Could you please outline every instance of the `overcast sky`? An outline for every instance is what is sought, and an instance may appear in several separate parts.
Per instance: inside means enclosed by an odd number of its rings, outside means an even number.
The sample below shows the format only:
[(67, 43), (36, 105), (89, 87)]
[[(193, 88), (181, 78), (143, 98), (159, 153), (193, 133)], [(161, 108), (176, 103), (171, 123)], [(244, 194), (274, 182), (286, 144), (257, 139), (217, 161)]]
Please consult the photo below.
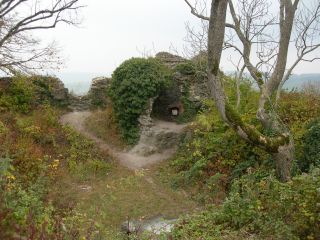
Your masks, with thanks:
[[(185, 27), (185, 23), (198, 24), (198, 19), (191, 15), (188, 7), (183, 0), (82, 0), (83, 4), (88, 5), (80, 12), (83, 19), (81, 27), (77, 28), (70, 26), (62, 26), (50, 31), (41, 32), (41, 36), (47, 41), (54, 40), (58, 41), (62, 49), (63, 56), (67, 58), (66, 67), (60, 71), (63, 73), (70, 72), (88, 72), (99, 75), (110, 75), (115, 68), (122, 62), (127, 59), (134, 56), (140, 56), (145, 52), (154, 53), (160, 51), (168, 51), (171, 45), (181, 50), (183, 46), (186, 33)], [(319, 63), (303, 64), (295, 70), (296, 73), (315, 73), (320, 72)], [(232, 70), (232, 66), (228, 60), (230, 53), (224, 55), (221, 66), (224, 71)], [(288, 58), (295, 57), (293, 55)]]

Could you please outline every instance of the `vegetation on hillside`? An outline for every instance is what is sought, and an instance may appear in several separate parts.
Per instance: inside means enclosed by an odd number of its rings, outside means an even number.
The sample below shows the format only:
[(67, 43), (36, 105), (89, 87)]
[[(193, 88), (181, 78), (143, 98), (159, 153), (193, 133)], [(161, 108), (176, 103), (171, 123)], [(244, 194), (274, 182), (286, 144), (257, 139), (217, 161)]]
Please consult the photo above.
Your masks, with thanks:
[[(79, 239), (83, 236), (92, 236), (94, 228), (92, 228), (93, 220), (80, 215), (74, 211), (74, 198), (64, 193), (63, 189), (69, 189), (71, 195), (72, 188), (64, 183), (67, 177), (74, 183), (79, 183), (91, 180), (109, 173), (110, 163), (105, 161), (105, 156), (98, 153), (94, 144), (69, 128), (63, 127), (59, 122), (61, 111), (49, 103), (48, 99), (38, 99), (35, 90), (40, 88), (38, 84), (23, 76), (17, 76), (6, 88), (2, 88), (1, 102), (3, 106), (0, 117), (0, 226), (0, 239), (7, 239), (25, 238), (32, 239)], [(42, 87), (42, 92), (50, 93), (50, 88)], [(49, 84), (45, 79), (42, 83)]]
[[(319, 170), (319, 130), (320, 96), (318, 95), (295, 92), (288, 92), (283, 94), (282, 102), (278, 107), (281, 119), (290, 129), (293, 133), (296, 149), (296, 158), (292, 171), (293, 179), (287, 183), (280, 183), (275, 176), (275, 168), (272, 156), (266, 151), (254, 147), (243, 140), (231, 129), (226, 126), (220, 118), (214, 105), (211, 101), (207, 102), (207, 110), (203, 111), (189, 129), (176, 156), (170, 163), (173, 175), (172, 185), (177, 188), (181, 187), (193, 192), (194, 198), (206, 204), (208, 209), (201, 213), (181, 219), (174, 231), (174, 239), (317, 239), (320, 235), (319, 231), (320, 223), (319, 213), (320, 209), (316, 203), (320, 200), (319, 189), (320, 185)], [(250, 104), (250, 99), (257, 98), (257, 93), (247, 83), (243, 82), (241, 87), (242, 91), (242, 102), (240, 109), (246, 121), (254, 123), (255, 119), (255, 106)], [(234, 103), (233, 79), (225, 78), (225, 86), (228, 91), (230, 103)]]
[(320, 235), (320, 230), (319, 208), (318, 203), (320, 199), (319, 189), (320, 181), (320, 169), (318, 168), (311, 171), (310, 174), (305, 174), (294, 177), (290, 182), (284, 184), (279, 182), (273, 174), (258, 171), (244, 175), (233, 183), (228, 197), (221, 206), (212, 206), (205, 211), (196, 215), (182, 219), (176, 226), (173, 235), (175, 239), (264, 239), (317, 239)]
[[(17, 240), (105, 240), (230, 240), (235, 239), (320, 240), (320, 82), (305, 83), (299, 91), (282, 91), (299, 64), (319, 60), (320, 38), (320, 0), (240, 0), (184, 1), (192, 14), (200, 20), (198, 27), (186, 24), (187, 32), (185, 54), (191, 56), (189, 60), (162, 52), (155, 58), (132, 58), (122, 63), (114, 72), (109, 86), (109, 79), (97, 79), (88, 96), (71, 98), (61, 81), (55, 77), (35, 75), (39, 71), (58, 69), (63, 63), (56, 43), (42, 43), (38, 30), (55, 29), (59, 24), (76, 25), (81, 23), (80, 10), (85, 7), (81, 0), (0, 0), (0, 74), (8, 77), (0, 77), (0, 239)], [(148, 124), (152, 104), (152, 116), (189, 124), (179, 140), (179, 148), (173, 158), (141, 169), (139, 164), (122, 164), (133, 156), (137, 161), (146, 151), (160, 157), (158, 149), (142, 143), (132, 152), (108, 152), (112, 146), (122, 148), (127, 144), (132, 146), (138, 142), (140, 133)], [(149, 229), (141, 232), (141, 222), (157, 217), (176, 219), (170, 233), (154, 233)], [(89, 105), (100, 110), (93, 113), (84, 126), (85, 119), (72, 119), (78, 132), (66, 126), (61, 117), (71, 109), (88, 109)], [(169, 124), (160, 122), (141, 139), (151, 143), (157, 133), (163, 137), (153, 145), (161, 145), (171, 137), (175, 142), (181, 129), (171, 136)], [(234, 78), (225, 76), (220, 70), (225, 49), (231, 50), (230, 62), (237, 70)], [(123, 22), (132, 21), (135, 14), (141, 18), (132, 4), (131, 14), (122, 14)], [(88, 116), (88, 112), (76, 112), (66, 115), (79, 117)], [(151, 155), (142, 157), (146, 164), (156, 161)], [(121, 24), (111, 29), (128, 31)], [(152, 15), (149, 11), (146, 20), (152, 22)], [(130, 229), (134, 223), (137, 229)], [(68, 109), (71, 100), (74, 104)]]
[[(8, 102), (14, 104), (16, 99), (26, 99), (32, 103), (26, 108), (20, 108), (20, 102), (2, 110), (0, 120), (0, 239), (7, 239), (25, 238), (30, 239), (117, 239), (122, 240), (128, 237), (120, 228), (121, 224), (129, 219), (141, 221), (158, 216), (170, 218), (175, 218), (181, 214), (192, 211), (198, 206), (194, 202), (186, 198), (184, 192), (171, 189), (170, 184), (161, 178), (156, 168), (135, 172), (128, 170), (114, 162), (107, 152), (99, 150), (95, 143), (68, 127), (62, 126), (59, 120), (62, 114), (66, 112), (66, 108), (57, 107), (57, 102), (51, 102), (43, 98), (38, 98), (34, 90), (38, 87), (34, 82), (28, 80), (28, 84), (16, 91), (7, 91), (28, 79), (27, 77), (15, 77), (16, 82), (12, 82), (1, 90), (5, 95)], [(97, 126), (101, 129), (109, 128), (108, 133), (116, 131), (117, 127), (113, 118), (107, 120), (108, 124), (100, 126), (105, 116), (109, 116), (108, 109), (88, 122), (88, 128), (94, 131)], [(47, 92), (51, 97), (51, 88), (44, 86), (40, 92)], [(44, 80), (43, 83), (51, 83)]]
[(117, 149), (123, 149), (126, 147), (126, 143), (120, 133), (120, 131), (112, 106), (108, 105), (105, 109), (95, 111), (86, 121), (86, 126), (88, 130), (95, 134), (98, 137), (102, 139), (111, 146)]

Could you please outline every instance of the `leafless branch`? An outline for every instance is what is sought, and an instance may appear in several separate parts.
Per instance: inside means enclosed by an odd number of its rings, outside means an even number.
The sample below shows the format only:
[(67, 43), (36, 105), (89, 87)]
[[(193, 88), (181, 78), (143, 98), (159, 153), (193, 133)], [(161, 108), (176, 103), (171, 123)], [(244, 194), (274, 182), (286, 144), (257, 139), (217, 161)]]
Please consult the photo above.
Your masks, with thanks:
[(56, 53), (55, 44), (51, 44), (45, 47), (41, 46), (41, 41), (32, 37), (31, 32), (35, 30), (50, 29), (55, 28), (58, 24), (63, 23), (73, 25), (81, 23), (77, 18), (77, 11), (84, 6), (78, 4), (80, 0), (50, 0), (46, 1), (32, 0), (0, 0), (0, 7), (0, 70), (8, 72), (22, 71), (25, 72), (40, 69), (47, 65), (53, 66), (53, 62), (60, 64), (61, 60)]
[[(191, 11), (191, 15), (192, 14), (198, 18), (203, 20), (205, 21), (209, 21), (210, 19), (210, 18), (204, 15), (202, 14), (204, 13), (198, 11), (196, 7), (191, 4), (188, 0), (184, 0), (189, 7)], [(234, 25), (233, 25), (229, 23), (225, 23), (226, 27), (230, 28), (234, 28)], [(203, 11), (205, 9), (204, 7)]]
[(309, 56), (315, 51), (320, 48), (320, 1), (316, 0), (318, 1), (309, 2), (308, 5), (303, 2), (300, 4), (302, 5), (296, 15), (295, 24), (296, 38), (294, 39), (294, 43), (296, 50), (297, 58), (287, 70), (281, 81), (277, 91), (276, 103), (280, 98), (281, 91), (285, 83), (290, 77), (294, 69), (298, 66), (300, 62), (312, 62), (318, 60), (320, 60), (320, 56)]

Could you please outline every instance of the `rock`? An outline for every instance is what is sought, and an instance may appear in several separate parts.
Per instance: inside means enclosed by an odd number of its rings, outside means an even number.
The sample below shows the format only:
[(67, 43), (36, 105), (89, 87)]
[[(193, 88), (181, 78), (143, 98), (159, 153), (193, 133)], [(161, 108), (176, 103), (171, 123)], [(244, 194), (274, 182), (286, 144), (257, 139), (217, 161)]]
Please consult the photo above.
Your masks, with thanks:
[(158, 218), (151, 220), (142, 225), (142, 229), (145, 231), (151, 232), (157, 235), (159, 235), (163, 233), (171, 233), (175, 223), (177, 222), (177, 219), (170, 220), (166, 220), (161, 218)]
[(153, 105), (156, 98), (155, 96), (155, 98), (151, 98), (149, 99), (147, 104), (146, 109), (143, 114), (139, 117), (138, 121), (140, 125), (140, 129), (142, 130), (146, 128), (148, 129), (154, 125), (153, 121), (151, 117), (151, 114), (153, 110)]
[(158, 52), (155, 57), (159, 59), (165, 64), (171, 68), (173, 68), (177, 66), (177, 65), (186, 61), (187, 60), (177, 55), (174, 55), (170, 53), (166, 52)]
[(175, 120), (176, 116), (172, 116), (172, 108), (178, 109), (178, 115), (184, 114), (185, 109), (183, 99), (186, 98), (193, 103), (196, 108), (201, 107), (202, 103), (202, 100), (206, 99), (210, 97), (209, 89), (207, 84), (208, 80), (205, 71), (201, 74), (200, 72), (188, 74), (179, 72), (176, 68), (178, 65), (183, 63), (187, 64), (191, 61), (195, 64), (200, 61), (204, 61), (206, 54), (202, 53), (190, 60), (185, 59), (179, 56), (164, 52), (160, 52), (155, 57), (159, 59), (166, 65), (170, 68), (175, 71), (171, 80), (170, 88), (165, 90), (160, 93), (159, 97), (155, 100), (154, 109), (155, 116), (168, 120)]
[(37, 97), (39, 103), (43, 103), (45, 101), (49, 101), (54, 105), (63, 106), (67, 106), (69, 103), (69, 98), (70, 96), (67, 88), (65, 88), (64, 84), (60, 79), (56, 77), (46, 76), (33, 76), (31, 78), (33, 82), (36, 87), (35, 89), (35, 93)]
[(147, 144), (141, 143), (139, 144), (138, 144), (132, 149), (131, 149), (130, 153), (133, 154), (137, 154), (137, 155), (146, 157), (151, 155), (157, 152), (158, 151), (157, 147)]
[(34, 76), (33, 79), (34, 84), (37, 86), (36, 92), (40, 97), (41, 98), (50, 98), (55, 102), (67, 102), (69, 98), (69, 93), (67, 88), (65, 88), (64, 84), (59, 78), (48, 76)]
[(179, 108), (179, 115), (183, 112), (182, 108), (181, 109), (178, 107), (183, 107), (182, 106), (182, 101), (181, 103), (182, 92), (180, 87), (178, 83), (173, 79), (172, 80), (171, 86), (170, 88), (165, 90), (160, 93), (158, 98), (155, 101), (153, 107), (153, 112), (157, 118), (158, 117), (168, 120), (173, 120), (172, 117), (172, 113), (171, 115), (170, 108), (174, 106), (172, 105), (177, 105), (175, 106)]
[(88, 96), (91, 102), (92, 103), (90, 103), (92, 107), (106, 107), (109, 102), (109, 100), (107, 94), (107, 90), (110, 85), (111, 81), (111, 78), (103, 77), (97, 77), (92, 80), (92, 84), (88, 93)]
[(127, 221), (121, 224), (121, 231), (129, 235), (134, 234), (140, 234), (146, 231), (154, 234), (159, 235), (163, 233), (169, 233), (173, 230), (174, 225), (177, 221), (177, 219), (169, 220), (164, 219), (159, 217), (156, 218), (144, 221)]
[(149, 156), (155, 153), (160, 153), (166, 150), (174, 148), (178, 145), (180, 137), (181, 132), (184, 126), (182, 125), (178, 125), (174, 123), (163, 122), (158, 120), (154, 126), (142, 128), (139, 143), (130, 150), (130, 153), (135, 154), (142, 156)]
[(91, 103), (89, 98), (86, 94), (86, 96), (79, 96), (71, 95), (70, 98), (69, 102), (70, 102), (69, 108), (74, 111), (85, 111), (90, 109)]
[[(41, 104), (47, 101), (54, 105), (59, 106), (67, 106), (69, 103), (69, 93), (67, 88), (65, 88), (64, 83), (60, 79), (56, 77), (48, 76), (35, 75), (28, 77), (28, 81), (32, 83), (34, 87), (34, 91), (36, 99), (36, 104)], [(0, 88), (5, 89), (9, 88), (9, 87), (12, 82), (14, 78), (10, 77), (0, 78)]]
[(72, 95), (70, 98), (70, 108), (75, 111), (85, 111), (94, 108), (105, 108), (109, 102), (109, 100), (107, 94), (107, 89), (110, 85), (111, 79), (106, 77), (97, 77), (92, 80), (92, 83), (89, 91), (87, 95), (83, 96), (78, 96)]
[(140, 233), (138, 232), (141, 232), (141, 223), (137, 221), (132, 221), (128, 220), (124, 222), (121, 225), (121, 231), (128, 235)]
[(79, 185), (79, 189), (83, 191), (91, 191), (92, 190), (92, 186), (86, 185)]
[(35, 91), (38, 99), (39, 103), (41, 103), (45, 101), (50, 101), (52, 105), (61, 106), (68, 106), (69, 104), (69, 97), (70, 97), (68, 89), (64, 86), (64, 84), (60, 79), (56, 77), (46, 76), (32, 76), (31, 79), (36, 87)]
[(61, 80), (57, 78), (53, 81), (51, 83), (50, 87), (52, 91), (52, 95), (54, 100), (60, 101), (64, 101), (64, 100), (68, 99), (68, 89), (66, 88)]

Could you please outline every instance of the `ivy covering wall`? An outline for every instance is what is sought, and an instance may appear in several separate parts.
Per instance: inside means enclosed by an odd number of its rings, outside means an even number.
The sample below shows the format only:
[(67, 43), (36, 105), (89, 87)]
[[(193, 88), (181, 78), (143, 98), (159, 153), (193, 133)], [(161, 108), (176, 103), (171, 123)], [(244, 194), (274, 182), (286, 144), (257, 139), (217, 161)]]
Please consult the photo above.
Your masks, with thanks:
[(111, 85), (109, 89), (109, 95), (112, 101), (113, 108), (123, 137), (127, 142), (129, 144), (135, 144), (139, 138), (139, 131), (138, 120), (141, 115), (146, 109), (148, 100), (158, 95), (160, 91), (167, 86), (172, 73), (167, 67), (157, 60), (153, 58), (143, 59), (145, 58), (132, 58), (121, 64), (113, 73)]

